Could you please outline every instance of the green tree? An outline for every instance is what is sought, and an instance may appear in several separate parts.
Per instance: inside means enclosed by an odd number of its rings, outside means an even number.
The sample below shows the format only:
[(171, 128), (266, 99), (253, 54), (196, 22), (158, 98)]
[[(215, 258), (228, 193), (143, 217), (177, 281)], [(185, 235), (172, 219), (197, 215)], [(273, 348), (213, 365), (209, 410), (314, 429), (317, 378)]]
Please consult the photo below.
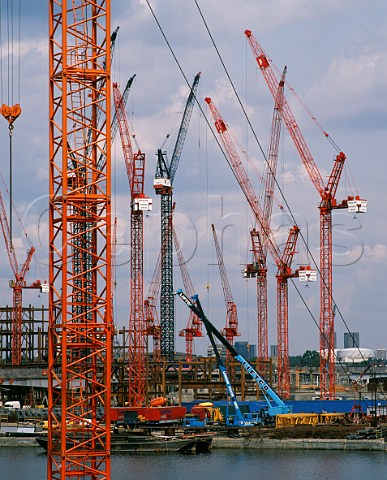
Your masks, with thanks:
[(305, 351), (301, 358), (301, 366), (314, 367), (318, 367), (320, 364), (320, 356), (318, 352), (314, 350), (309, 350)]

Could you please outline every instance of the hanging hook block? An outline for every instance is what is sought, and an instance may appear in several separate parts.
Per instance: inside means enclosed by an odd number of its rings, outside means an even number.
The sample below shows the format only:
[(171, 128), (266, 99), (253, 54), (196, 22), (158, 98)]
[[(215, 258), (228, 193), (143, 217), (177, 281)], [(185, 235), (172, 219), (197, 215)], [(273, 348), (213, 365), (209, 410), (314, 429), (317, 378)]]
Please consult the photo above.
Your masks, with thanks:
[(21, 108), (19, 104), (16, 104), (10, 107), (5, 104), (4, 103), (0, 109), (0, 111), (1, 115), (8, 121), (10, 126), (11, 126), (16, 119), (20, 116), (21, 112)]

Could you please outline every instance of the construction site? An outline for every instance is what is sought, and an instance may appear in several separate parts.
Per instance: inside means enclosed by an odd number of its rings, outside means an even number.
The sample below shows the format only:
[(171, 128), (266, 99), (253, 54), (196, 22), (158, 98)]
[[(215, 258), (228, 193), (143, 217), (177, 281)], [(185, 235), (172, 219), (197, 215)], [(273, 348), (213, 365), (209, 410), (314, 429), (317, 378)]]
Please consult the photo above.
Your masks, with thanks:
[[(336, 333), (338, 319), (349, 331), (335, 298), (334, 211), (357, 218), (367, 213), (366, 191), (359, 194), (353, 179), (346, 171), (348, 159), (287, 83), (287, 66), (279, 70), (249, 28), (242, 32), (248, 50), (247, 61), (255, 70), (260, 89), (271, 109), (267, 147), (244, 147), (240, 126), (230, 124), (220, 111), (226, 104), (219, 97), (203, 95), (201, 66), (191, 79), (184, 75), (183, 104), (166, 139), (158, 149), (140, 148), (141, 138), (134, 130), (133, 100), (137, 74), (133, 71), (126, 81), (117, 80), (127, 74), (114, 69), (122, 28), (111, 24), (111, 0), (78, 0), (71, 2), (50, 0), (49, 7), (47, 102), (48, 190), (39, 194), (47, 204), (28, 226), (23, 224), (29, 210), (14, 185), (13, 170), (17, 169), (18, 123), (23, 114), (17, 95), (2, 99), (3, 128), (8, 129), (9, 145), (2, 148), (10, 170), (0, 186), (0, 215), (3, 267), (8, 260), (10, 294), (0, 307), (0, 406), (15, 402), (16, 409), (41, 409), (45, 411), (49, 479), (82, 478), (110, 479), (111, 434), (118, 424), (133, 427), (133, 411), (137, 422), (148, 422), (144, 407), (185, 407), (181, 424), (194, 429), (208, 426), (200, 408), (219, 405), (228, 427), (266, 426), (291, 428), (298, 423), (329, 423), (342, 421), (341, 414), (358, 419), (368, 415), (374, 427), (386, 414), (387, 377), (385, 364), (376, 358), (349, 365), (337, 358)], [(188, 220), (179, 211), (180, 201), (194, 204), (199, 197), (219, 195), (204, 185), (202, 191), (189, 193), (189, 181), (180, 191), (178, 174), (195, 154), (186, 150), (193, 121), (201, 120), (224, 165), (216, 175), (228, 175), (225, 187), (249, 220), (229, 236), (227, 214), (222, 223), (207, 209), (193, 240)], [(289, 205), (280, 173), (281, 146), (284, 134), (296, 154), (306, 180), (314, 191), (313, 220), (318, 226), (310, 241)], [(295, 113), (303, 108), (333, 150), (331, 167), (319, 169)], [(290, 367), (290, 335), (296, 334), (301, 343), (315, 345), (320, 365)], [(256, 354), (246, 358), (234, 345), (240, 336), (256, 346)], [(17, 89), (16, 68), (10, 60), (7, 65), (8, 91)], [(293, 322), (307, 318), (313, 325), (313, 339)], [(205, 239), (212, 254), (205, 258), (194, 243)], [(238, 97), (249, 134), (256, 138), (256, 133)], [(18, 49), (16, 37), (8, 41), (8, 52)], [(239, 288), (229, 270), (239, 270)], [(7, 10), (8, 29), (16, 17)], [(224, 414), (227, 405), (232, 405), (233, 415)], [(275, 355), (270, 354), (271, 343), (275, 345)], [(128, 245), (121, 239), (126, 231)], [(41, 246), (44, 235), (47, 251)], [(39, 223), (45, 214), (48, 222)]]

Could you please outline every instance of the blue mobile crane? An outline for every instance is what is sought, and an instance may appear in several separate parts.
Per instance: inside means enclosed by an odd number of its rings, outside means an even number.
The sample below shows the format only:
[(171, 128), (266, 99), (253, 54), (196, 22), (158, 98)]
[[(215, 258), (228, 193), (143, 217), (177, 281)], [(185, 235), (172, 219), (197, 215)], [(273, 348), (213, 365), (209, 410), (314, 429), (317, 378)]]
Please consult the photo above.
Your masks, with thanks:
[(205, 327), (216, 356), (218, 367), (222, 374), (225, 381), (228, 393), (234, 405), (236, 413), (234, 420), (234, 425), (245, 426), (256, 424), (258, 423), (257, 419), (247, 417), (243, 415), (239, 407), (225, 368), (215, 343), (214, 337), (216, 337), (229, 352), (234, 359), (239, 362), (244, 369), (258, 385), (266, 401), (266, 406), (261, 413), (260, 420), (262, 422), (264, 417), (274, 417), (279, 414), (286, 414), (291, 413), (291, 406), (286, 405), (283, 401), (270, 386), (248, 362), (224, 337), (209, 320), (205, 315), (201, 306), (198, 295), (194, 295), (191, 301), (180, 288), (175, 292), (197, 316), (203, 323)]

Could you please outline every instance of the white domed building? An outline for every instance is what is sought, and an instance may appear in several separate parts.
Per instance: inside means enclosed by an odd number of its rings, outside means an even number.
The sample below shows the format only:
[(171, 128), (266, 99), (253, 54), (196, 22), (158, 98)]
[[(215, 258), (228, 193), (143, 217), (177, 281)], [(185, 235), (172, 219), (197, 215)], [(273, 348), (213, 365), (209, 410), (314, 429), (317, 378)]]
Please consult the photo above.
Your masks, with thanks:
[(335, 349), (335, 356), (337, 362), (346, 363), (358, 363), (369, 360), (371, 358), (375, 358), (375, 350), (363, 348), (344, 348), (342, 349)]

